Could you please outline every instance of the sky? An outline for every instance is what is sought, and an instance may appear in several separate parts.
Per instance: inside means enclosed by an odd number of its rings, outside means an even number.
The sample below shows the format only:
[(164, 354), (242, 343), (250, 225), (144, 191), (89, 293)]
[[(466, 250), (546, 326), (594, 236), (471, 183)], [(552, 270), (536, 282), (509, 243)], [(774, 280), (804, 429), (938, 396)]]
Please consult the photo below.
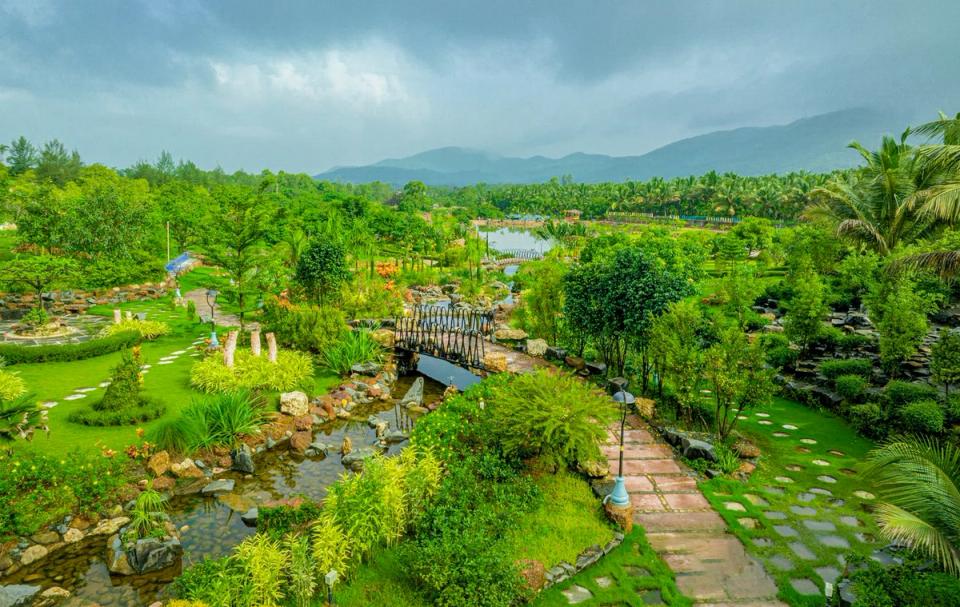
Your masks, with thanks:
[[(955, 39), (960, 7), (958, 0), (486, 0), (278, 1), (248, 0), (0, 0), (0, 142), (24, 135), (36, 142), (58, 138), (88, 161), (121, 167), (156, 158), (162, 149), (206, 168), (318, 172), (337, 165), (364, 164), (444, 146), (470, 147), (501, 154), (562, 156), (573, 152), (637, 155), (678, 139), (716, 130), (783, 123), (826, 112), (860, 106), (890, 110), (912, 121), (960, 111), (960, 50)], [(890, 131), (899, 133), (906, 124), (893, 124)]]

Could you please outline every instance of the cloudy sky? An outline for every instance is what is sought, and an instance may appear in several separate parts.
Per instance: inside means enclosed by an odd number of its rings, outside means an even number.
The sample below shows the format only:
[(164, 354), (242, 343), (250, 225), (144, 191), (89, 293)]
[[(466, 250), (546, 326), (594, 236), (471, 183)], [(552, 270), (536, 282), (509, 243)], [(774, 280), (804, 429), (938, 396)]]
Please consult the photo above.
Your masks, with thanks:
[(478, 148), (505, 154), (558, 156), (578, 151), (613, 154), (639, 154), (682, 137), (736, 126), (776, 124), (833, 110), (864, 106), (892, 110), (909, 117), (933, 117), (936, 111), (960, 112), (960, 51), (956, 36), (960, 7), (958, 0), (690, 0), (669, 2), (657, 0), (421, 0), (265, 2), (261, 0), (0, 0), (0, 142), (22, 134), (37, 142), (55, 137), (80, 150), (85, 160), (126, 167), (139, 159), (154, 159), (163, 148), (208, 168), (259, 170), (265, 168), (317, 172), (333, 165), (360, 164), (448, 145)]

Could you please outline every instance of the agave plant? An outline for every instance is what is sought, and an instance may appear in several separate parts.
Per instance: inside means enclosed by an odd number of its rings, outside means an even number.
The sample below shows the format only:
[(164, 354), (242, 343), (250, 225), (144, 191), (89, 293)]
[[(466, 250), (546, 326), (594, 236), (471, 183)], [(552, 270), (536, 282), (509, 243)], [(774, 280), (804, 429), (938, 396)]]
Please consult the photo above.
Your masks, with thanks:
[(892, 541), (901, 542), (933, 558), (948, 572), (960, 577), (960, 449), (950, 443), (929, 437), (902, 437), (894, 439), (870, 453), (866, 476), (873, 480), (882, 502), (877, 509), (877, 519), (883, 534)]

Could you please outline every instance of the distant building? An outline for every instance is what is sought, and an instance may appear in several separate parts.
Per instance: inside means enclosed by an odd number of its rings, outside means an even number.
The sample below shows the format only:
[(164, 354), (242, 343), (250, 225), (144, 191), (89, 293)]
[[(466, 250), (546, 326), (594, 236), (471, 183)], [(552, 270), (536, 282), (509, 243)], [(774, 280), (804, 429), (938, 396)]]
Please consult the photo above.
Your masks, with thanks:
[(564, 210), (564, 217), (565, 221), (572, 222), (576, 222), (580, 220), (582, 213), (579, 209), (570, 209), (568, 210)]

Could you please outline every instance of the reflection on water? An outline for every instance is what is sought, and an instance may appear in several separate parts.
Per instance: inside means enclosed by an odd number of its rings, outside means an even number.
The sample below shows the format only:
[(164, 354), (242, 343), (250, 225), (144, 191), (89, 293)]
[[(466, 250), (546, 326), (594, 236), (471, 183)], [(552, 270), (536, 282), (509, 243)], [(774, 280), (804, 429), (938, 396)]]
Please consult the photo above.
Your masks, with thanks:
[(417, 369), (419, 373), (445, 386), (455, 385), (458, 389), (463, 390), (481, 381), (480, 377), (463, 368), (442, 359), (420, 354)]
[[(257, 472), (248, 479), (235, 472), (222, 476), (236, 480), (235, 490), (229, 495), (236, 512), (219, 499), (197, 495), (184, 496), (172, 499), (170, 515), (176, 526), (182, 529), (181, 540), (184, 550), (183, 567), (207, 558), (227, 555), (236, 544), (256, 531), (241, 522), (239, 510), (287, 497), (302, 496), (319, 501), (326, 495), (327, 487), (346, 471), (337, 453), (332, 450), (330, 455), (307, 458), (281, 448), (256, 457)], [(111, 576), (106, 565), (107, 539), (100, 536), (61, 549), (39, 567), (19, 572), (7, 579), (0, 580), (0, 584), (28, 583), (46, 588), (59, 586), (71, 591), (74, 595), (107, 607), (142, 607), (169, 595), (169, 585), (180, 572), (179, 565), (155, 574), (140, 576)], [(356, 449), (376, 442), (374, 430), (365, 421), (370, 414), (376, 414), (396, 428), (398, 416), (396, 403), (409, 388), (416, 376), (410, 375), (397, 380), (393, 388), (395, 400), (355, 411), (355, 420), (338, 422), (315, 432), (314, 440), (338, 445), (349, 435)], [(429, 403), (441, 398), (444, 384), (427, 379), (424, 388), (424, 400)], [(392, 445), (388, 454), (395, 453), (404, 445)]]
[(502, 227), (495, 230), (481, 231), (478, 227), (478, 237), (487, 242), (492, 250), (504, 251), (513, 250), (529, 250), (544, 253), (550, 250), (553, 246), (552, 241), (539, 238), (531, 230)]

